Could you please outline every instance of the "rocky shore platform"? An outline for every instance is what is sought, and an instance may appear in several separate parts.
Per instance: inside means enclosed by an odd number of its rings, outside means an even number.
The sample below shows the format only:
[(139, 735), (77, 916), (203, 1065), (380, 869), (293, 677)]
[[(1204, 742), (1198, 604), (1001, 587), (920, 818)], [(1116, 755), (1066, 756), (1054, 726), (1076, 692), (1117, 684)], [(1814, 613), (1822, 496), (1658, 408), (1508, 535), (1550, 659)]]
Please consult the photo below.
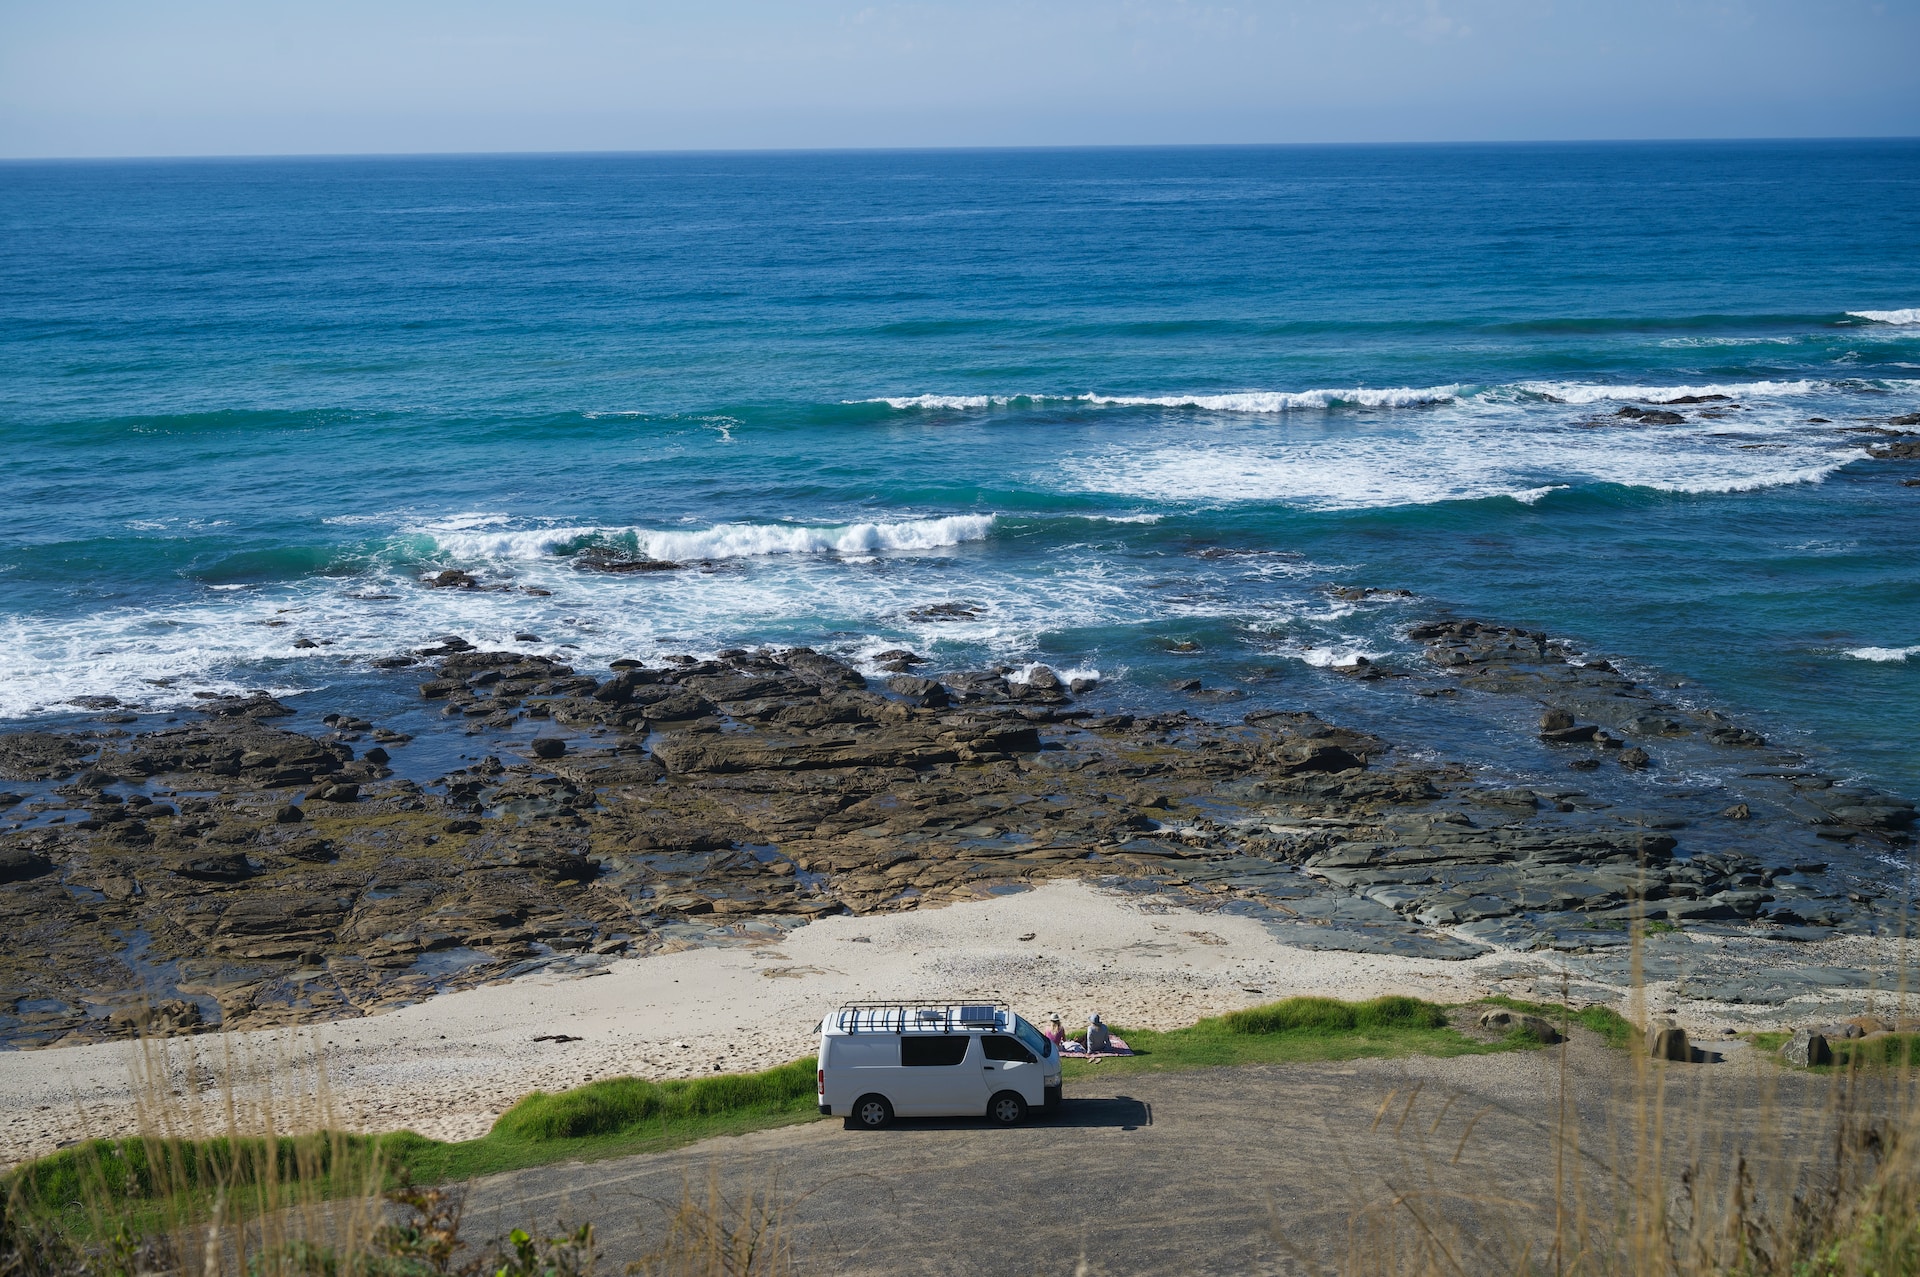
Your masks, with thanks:
[(1509, 964), (1513, 972), (1554, 975), (1577, 998), (1613, 998), (1639, 975), (1669, 996), (1791, 1021), (1903, 987), (1905, 904), (1892, 890), (1911, 847), (1912, 803), (1830, 775), (1721, 714), (1684, 706), (1562, 640), (1494, 623), (1438, 617), (1411, 626), (1421, 659), (1348, 665), (1340, 677), (1426, 698), (1484, 698), (1551, 760), (1560, 784), (1518, 784), (1471, 763), (1292, 709), (1240, 709), (1193, 688), (1186, 708), (1122, 713), (1111, 692), (1037, 668), (937, 672), (912, 651), (882, 653), (875, 674), (806, 647), (618, 662), (601, 678), (525, 651), (481, 650), (455, 636), (380, 663), (452, 723), (537, 729), (519, 748), (418, 780), (398, 768), (415, 735), (339, 712), (307, 732), (285, 726), (296, 711), (267, 695), (206, 699), (200, 712), (154, 728), (123, 712), (81, 729), (0, 733), (0, 989), (0, 1045), (17, 1048), (346, 1019), (525, 974), (589, 974), (627, 956), (774, 939), (821, 915), (877, 915), (1014, 893), (1063, 877), (1255, 921), (1292, 949)]

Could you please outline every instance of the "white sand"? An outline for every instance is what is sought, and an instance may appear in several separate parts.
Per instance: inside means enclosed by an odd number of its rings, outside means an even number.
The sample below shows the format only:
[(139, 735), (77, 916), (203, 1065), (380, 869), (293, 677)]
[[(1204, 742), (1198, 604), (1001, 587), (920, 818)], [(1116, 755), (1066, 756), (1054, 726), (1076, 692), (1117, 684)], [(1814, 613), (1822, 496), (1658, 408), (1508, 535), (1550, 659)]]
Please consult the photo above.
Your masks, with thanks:
[[(228, 1131), (227, 1097), (240, 1094), (239, 1128), (266, 1129), (264, 1088), (222, 1079), (250, 1075), (271, 1078), (273, 1125), (283, 1130), (320, 1124), (366, 1131), (408, 1128), (442, 1140), (477, 1137), (520, 1096), (612, 1076), (672, 1077), (760, 1068), (814, 1054), (816, 1021), (842, 1001), (864, 998), (995, 996), (1035, 1022), (1055, 1013), (1073, 1027), (1097, 1009), (1117, 1024), (1171, 1029), (1223, 1011), (1303, 993), (1357, 999), (1397, 993), (1456, 1003), (1497, 991), (1554, 998), (1551, 955), (1494, 952), (1465, 962), (1306, 950), (1281, 945), (1256, 921), (1060, 880), (1025, 893), (920, 912), (820, 919), (771, 944), (692, 949), (620, 962), (594, 976), (544, 976), (455, 993), (379, 1015), (290, 1030), (208, 1035), (143, 1046), (126, 1042), (0, 1054), (0, 1164), (44, 1153), (74, 1138), (136, 1134), (158, 1095), (180, 1135)], [(1703, 1004), (1687, 1004), (1685, 1022), (1697, 1032), (1717, 1030), (1723, 1017)], [(551, 1033), (581, 1038), (565, 1044), (532, 1040)]]
[[(1478, 996), (1500, 982), (1486, 964), (1305, 951), (1281, 945), (1254, 921), (1058, 881), (1029, 892), (922, 912), (818, 920), (769, 945), (695, 949), (619, 962), (595, 977), (542, 977), (445, 995), (384, 1014), (306, 1028), (179, 1039), (147, 1049), (121, 1043), (0, 1054), (0, 1162), (39, 1155), (73, 1139), (139, 1131), (144, 1098), (164, 1089), (174, 1112), (197, 1109), (202, 1134), (226, 1130), (223, 1075), (232, 1067), (275, 1075), (277, 1089), (323, 1069), (327, 1100), (279, 1101), (276, 1122), (282, 1129), (316, 1121), (358, 1130), (410, 1129), (445, 1140), (477, 1137), (526, 1092), (626, 1074), (658, 1078), (761, 1068), (814, 1053), (813, 1025), (835, 1004), (857, 998), (981, 995), (1002, 997), (1032, 1021), (1057, 1013), (1073, 1027), (1097, 1009), (1116, 1023), (1170, 1029), (1222, 1011), (1300, 993), (1360, 998), (1398, 992), (1451, 1001)], [(138, 1082), (144, 1059), (156, 1062), (163, 1087)], [(561, 1032), (582, 1041), (535, 1043), (533, 1037)]]

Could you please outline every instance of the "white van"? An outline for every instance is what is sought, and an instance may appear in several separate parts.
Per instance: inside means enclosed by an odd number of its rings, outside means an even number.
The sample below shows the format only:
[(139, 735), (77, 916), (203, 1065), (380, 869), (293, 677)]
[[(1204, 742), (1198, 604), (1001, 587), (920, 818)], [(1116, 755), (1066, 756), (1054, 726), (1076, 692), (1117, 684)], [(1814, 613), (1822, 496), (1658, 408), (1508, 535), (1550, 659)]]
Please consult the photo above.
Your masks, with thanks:
[(961, 1003), (864, 1002), (847, 1004), (821, 1020), (817, 1095), (821, 1114), (848, 1118), (848, 1125), (878, 1130), (897, 1116), (982, 1116), (1004, 1125), (1016, 1125), (1035, 1110), (1050, 1111), (1060, 1103), (1062, 1066), (1058, 1052), (1045, 1036), (1001, 1002)]

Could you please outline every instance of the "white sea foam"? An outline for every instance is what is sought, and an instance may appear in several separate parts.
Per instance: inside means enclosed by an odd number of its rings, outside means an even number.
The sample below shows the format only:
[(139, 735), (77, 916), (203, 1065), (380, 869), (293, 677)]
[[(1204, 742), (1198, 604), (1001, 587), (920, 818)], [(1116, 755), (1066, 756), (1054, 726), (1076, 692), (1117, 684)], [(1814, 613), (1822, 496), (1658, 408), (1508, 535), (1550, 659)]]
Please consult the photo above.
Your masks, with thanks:
[(1852, 658), (1876, 662), (1888, 662), (1903, 661), (1920, 654), (1920, 645), (1899, 648), (1867, 647), (1847, 650), (1845, 654)]
[(1073, 395), (950, 395), (934, 394), (870, 399), (856, 402), (884, 403), (896, 409), (975, 410), (1018, 403), (1072, 402), (1115, 407), (1189, 407), (1211, 412), (1239, 414), (1271, 414), (1339, 407), (1412, 407), (1452, 402), (1461, 392), (1460, 385), (1420, 388), (1365, 388), (1313, 389), (1292, 392), (1247, 390), (1237, 392), (1131, 396), (1088, 393)]
[(1852, 317), (1865, 319), (1874, 322), (1892, 325), (1913, 325), (1920, 324), (1920, 308), (1907, 308), (1905, 309), (1874, 311), (1852, 311), (1847, 313)]
[(931, 550), (982, 540), (991, 535), (995, 515), (952, 515), (940, 518), (891, 522), (872, 522), (823, 527), (779, 525), (723, 524), (698, 532), (662, 532), (634, 530), (635, 541), (652, 557), (677, 561), (791, 554), (869, 554), (885, 551)]
[(1186, 407), (1225, 413), (1266, 414), (1347, 406), (1378, 407), (1414, 407), (1452, 402), (1462, 390), (1459, 384), (1424, 388), (1369, 388), (1315, 389), (1297, 392), (1249, 391), (1219, 394), (1198, 394), (1155, 396), (1107, 396), (1092, 394), (1081, 396), (1082, 401), (1100, 405)]
[(1033, 675), (1042, 669), (1050, 669), (1062, 683), (1069, 683), (1077, 679), (1092, 679), (1097, 681), (1103, 676), (1098, 668), (1076, 666), (1072, 667), (1055, 667), (1043, 662), (1031, 662), (1015, 670), (1006, 676), (1008, 683), (1023, 684), (1030, 682)]
[(1688, 396), (1724, 395), (1731, 399), (1762, 398), (1805, 395), (1825, 388), (1825, 383), (1811, 380), (1795, 380), (1671, 386), (1614, 385), (1561, 381), (1537, 381), (1520, 383), (1514, 388), (1531, 394), (1550, 397), (1568, 404), (1582, 405), (1606, 401), (1634, 400), (1641, 401), (1669, 401)]
[(675, 531), (627, 527), (563, 526), (550, 528), (462, 532), (421, 529), (442, 553), (457, 559), (536, 560), (571, 552), (595, 543), (631, 547), (634, 553), (675, 562), (793, 554), (829, 554), (852, 555), (939, 549), (985, 539), (994, 527), (994, 514), (823, 526), (729, 523), (699, 530)]
[(991, 407), (1006, 406), (1018, 401), (1039, 401), (1049, 397), (1021, 395), (961, 395), (921, 394), (913, 396), (877, 398), (850, 402), (883, 403), (897, 410), (925, 409), (936, 410), (976, 410)]
[(591, 526), (565, 526), (530, 530), (466, 531), (417, 529), (429, 538), (442, 554), (461, 560), (535, 560), (561, 553), (571, 546), (582, 544), (605, 535), (602, 530)]
[(1352, 668), (1362, 660), (1372, 661), (1380, 659), (1383, 654), (1358, 647), (1342, 645), (1310, 647), (1293, 654), (1307, 664), (1322, 668)]

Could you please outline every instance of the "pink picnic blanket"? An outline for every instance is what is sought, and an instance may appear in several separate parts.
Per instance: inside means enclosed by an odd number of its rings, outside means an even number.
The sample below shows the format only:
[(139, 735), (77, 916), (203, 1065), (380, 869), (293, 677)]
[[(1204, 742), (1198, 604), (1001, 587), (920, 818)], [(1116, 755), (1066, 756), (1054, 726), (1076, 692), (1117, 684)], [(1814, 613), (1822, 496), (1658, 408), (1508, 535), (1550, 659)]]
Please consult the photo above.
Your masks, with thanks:
[(1084, 1042), (1070, 1040), (1061, 1045), (1060, 1050), (1063, 1057), (1067, 1056), (1085, 1059), (1097, 1059), (1129, 1056), (1134, 1054), (1123, 1039), (1117, 1035), (1110, 1035), (1110, 1050), (1088, 1055)]

